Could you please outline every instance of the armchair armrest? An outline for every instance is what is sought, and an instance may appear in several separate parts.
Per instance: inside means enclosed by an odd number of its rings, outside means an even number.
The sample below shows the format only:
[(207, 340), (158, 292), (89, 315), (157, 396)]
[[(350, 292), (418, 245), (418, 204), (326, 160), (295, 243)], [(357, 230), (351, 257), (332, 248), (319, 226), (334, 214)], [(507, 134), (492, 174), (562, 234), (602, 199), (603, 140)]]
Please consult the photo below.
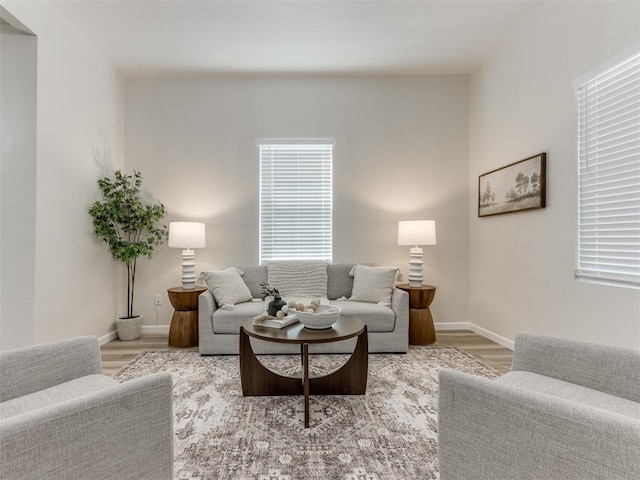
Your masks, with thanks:
[(459, 372), (445, 370), (440, 372), (439, 415), (438, 426), (440, 470), (442, 480), (454, 479), (495, 480), (518, 478), (522, 480), (555, 479), (571, 480), (586, 479), (629, 479), (640, 478), (640, 457), (637, 452), (640, 439), (640, 421), (591, 407)]
[(172, 479), (173, 445), (172, 380), (168, 373), (159, 373), (136, 379), (61, 403), (27, 413), (0, 420), (0, 477), (17, 480), (60, 477), (69, 478)]
[(87, 336), (9, 351), (0, 353), (0, 377), (2, 381), (0, 388), (0, 402), (2, 402), (44, 389), (73, 379), (92, 374), (101, 374), (102, 370), (99, 345), (96, 337)]
[(558, 379), (621, 397), (640, 403), (640, 352), (630, 349), (565, 339), (528, 334), (518, 334), (515, 340), (512, 370), (527, 371)]

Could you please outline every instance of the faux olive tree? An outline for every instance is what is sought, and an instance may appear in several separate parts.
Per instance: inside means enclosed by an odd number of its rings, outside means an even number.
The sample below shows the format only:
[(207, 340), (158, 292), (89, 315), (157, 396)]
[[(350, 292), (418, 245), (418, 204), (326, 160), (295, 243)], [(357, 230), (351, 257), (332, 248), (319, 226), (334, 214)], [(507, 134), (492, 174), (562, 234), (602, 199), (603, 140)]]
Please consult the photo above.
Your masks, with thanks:
[(103, 198), (93, 204), (89, 210), (93, 223), (95, 235), (106, 243), (114, 258), (127, 266), (127, 318), (134, 318), (133, 307), (137, 260), (141, 256), (152, 257), (155, 247), (163, 243), (167, 236), (167, 226), (159, 223), (167, 215), (164, 206), (156, 201), (145, 201), (141, 193), (142, 176), (137, 170), (130, 175), (117, 170), (113, 177), (105, 177), (98, 180), (98, 185), (102, 193)]

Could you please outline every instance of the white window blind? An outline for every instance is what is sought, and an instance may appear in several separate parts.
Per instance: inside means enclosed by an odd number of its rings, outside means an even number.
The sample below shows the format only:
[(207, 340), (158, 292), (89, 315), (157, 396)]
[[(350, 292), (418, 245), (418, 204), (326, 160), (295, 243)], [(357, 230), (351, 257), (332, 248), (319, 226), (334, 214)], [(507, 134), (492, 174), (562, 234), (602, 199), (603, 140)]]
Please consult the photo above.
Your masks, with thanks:
[(309, 260), (332, 261), (332, 143), (299, 144), (261, 143), (259, 147), (260, 155), (260, 263), (275, 260)]
[(576, 86), (578, 133), (578, 209), (576, 277), (613, 284), (640, 287), (640, 52), (591, 76)]

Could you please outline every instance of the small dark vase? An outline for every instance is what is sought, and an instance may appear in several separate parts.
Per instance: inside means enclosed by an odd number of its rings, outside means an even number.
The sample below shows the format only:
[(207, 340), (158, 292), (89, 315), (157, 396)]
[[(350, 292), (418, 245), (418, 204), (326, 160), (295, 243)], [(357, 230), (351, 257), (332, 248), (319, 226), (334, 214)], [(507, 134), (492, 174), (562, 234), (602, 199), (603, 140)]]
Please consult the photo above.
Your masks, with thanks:
[(280, 297), (274, 297), (274, 299), (268, 303), (268, 315), (272, 316), (276, 316), (277, 312), (287, 303)]

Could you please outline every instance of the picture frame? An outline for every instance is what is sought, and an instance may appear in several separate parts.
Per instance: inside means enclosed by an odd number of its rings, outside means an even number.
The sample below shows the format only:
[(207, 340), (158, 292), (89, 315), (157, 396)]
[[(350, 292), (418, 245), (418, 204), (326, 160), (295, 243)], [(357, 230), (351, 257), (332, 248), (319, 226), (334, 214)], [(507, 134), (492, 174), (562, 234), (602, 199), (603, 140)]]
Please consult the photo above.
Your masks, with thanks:
[(480, 175), (478, 185), (478, 216), (482, 217), (545, 208), (546, 204), (546, 152), (538, 154)]

